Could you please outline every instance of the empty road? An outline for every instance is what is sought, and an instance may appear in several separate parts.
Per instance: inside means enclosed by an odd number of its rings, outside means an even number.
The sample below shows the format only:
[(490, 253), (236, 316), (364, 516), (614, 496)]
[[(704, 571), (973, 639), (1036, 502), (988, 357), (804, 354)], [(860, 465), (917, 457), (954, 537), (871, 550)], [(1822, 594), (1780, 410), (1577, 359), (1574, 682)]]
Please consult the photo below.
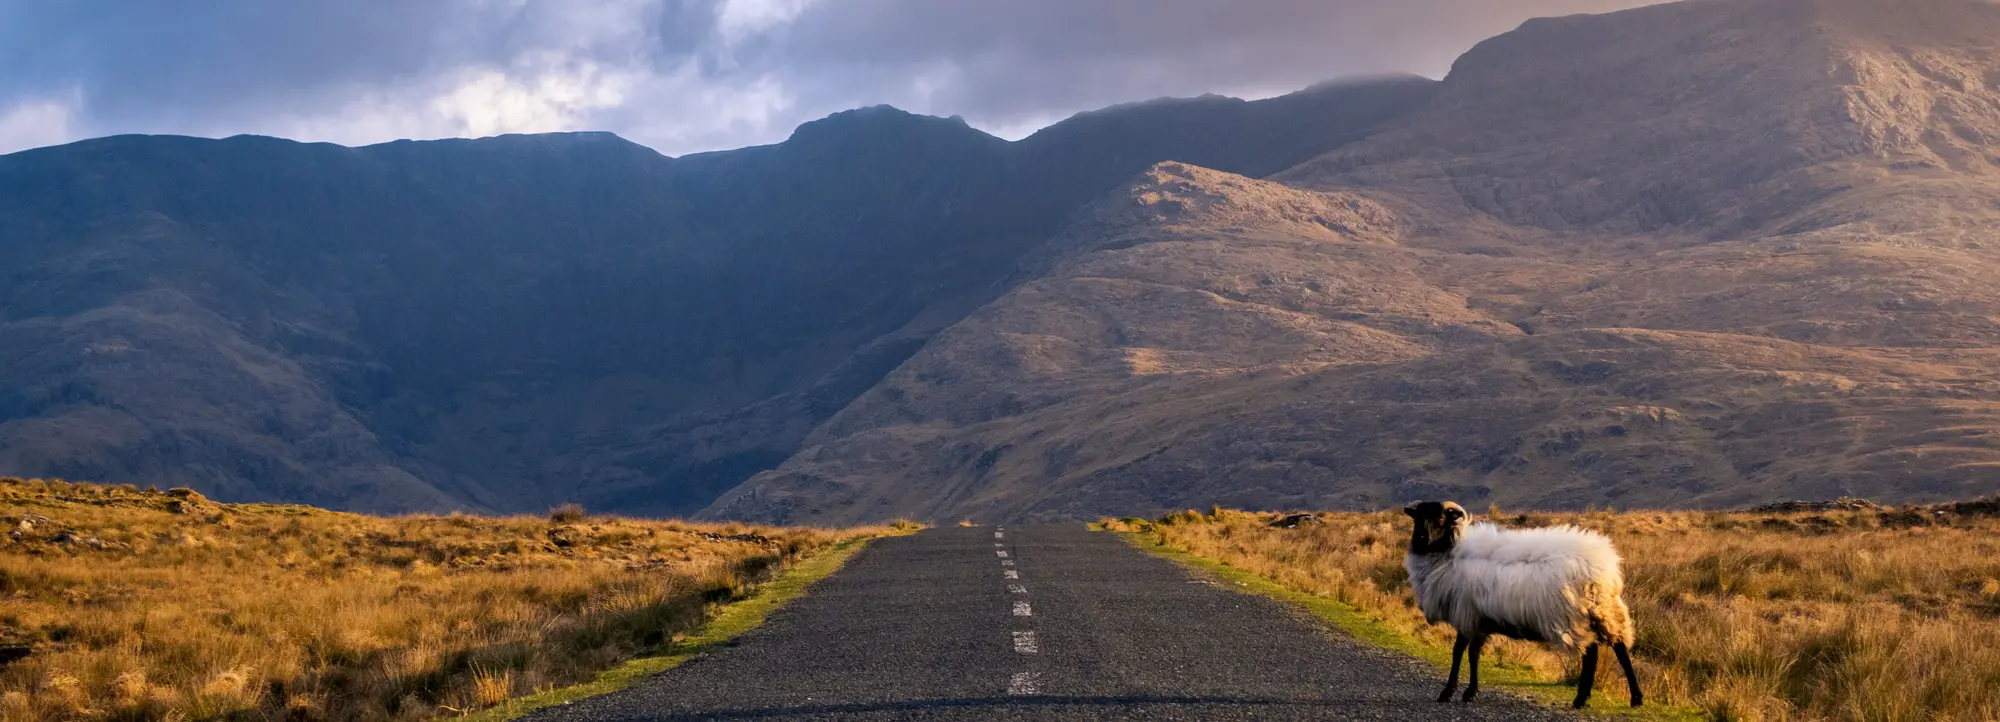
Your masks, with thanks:
[(1577, 718), (1489, 692), (1470, 705), (1432, 702), (1443, 680), (1434, 669), (1360, 645), (1325, 629), (1278, 601), (1219, 588), (1169, 561), (1146, 554), (1110, 534), (1090, 532), (1080, 525), (951, 527), (873, 542), (840, 570), (731, 645), (624, 690), (535, 713), (528, 719), (550, 721), (797, 719), (827, 720), (1154, 719), (1199, 720), (1549, 720)]

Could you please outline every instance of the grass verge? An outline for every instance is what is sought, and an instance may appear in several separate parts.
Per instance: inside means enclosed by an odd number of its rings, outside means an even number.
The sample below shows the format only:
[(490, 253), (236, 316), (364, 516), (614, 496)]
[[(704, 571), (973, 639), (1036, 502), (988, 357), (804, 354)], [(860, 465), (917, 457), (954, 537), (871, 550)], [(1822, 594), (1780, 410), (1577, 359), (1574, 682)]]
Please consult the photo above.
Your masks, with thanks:
[(550, 690), (519, 698), (464, 717), (473, 722), (497, 722), (514, 719), (536, 710), (622, 690), (643, 679), (673, 668), (697, 656), (712, 650), (757, 627), (775, 610), (803, 594), (809, 586), (831, 575), (871, 539), (852, 539), (810, 557), (756, 588), (747, 598), (721, 606), (709, 620), (690, 635), (672, 642), (661, 654), (633, 659), (600, 674), (589, 682)]
[[(1366, 644), (1415, 657), (1435, 666), (1441, 673), (1449, 669), (1450, 648), (1435, 645), (1382, 622), (1358, 608), (1333, 599), (1287, 587), (1251, 571), (1199, 556), (1171, 545), (1162, 535), (1151, 530), (1115, 532), (1138, 548), (1207, 575), (1242, 592), (1262, 595), (1292, 604)], [(1574, 696), (1573, 686), (1548, 679), (1537, 670), (1524, 664), (1489, 660), (1481, 665), (1482, 690), (1499, 690), (1549, 705), (1567, 707)], [(1637, 708), (1610, 705), (1600, 697), (1588, 711), (1592, 714), (1629, 720), (1699, 720), (1705, 718), (1697, 707), (1681, 705), (1659, 705)], [(1623, 686), (1622, 677), (1600, 675), (1600, 692), (1607, 685)], [(1108, 531), (1104, 525), (1092, 525), (1097, 530)]]
[[(1884, 508), (1853, 500), (1742, 511), (1607, 511), (1507, 513), (1491, 508), (1479, 519), (1518, 529), (1573, 524), (1609, 535), (1623, 557), (1626, 589), (1638, 631), (1633, 653), (1647, 695), (1649, 716), (1682, 705), (1719, 720), (1923, 720), (1927, 722), (1988, 722), (2000, 719), (2000, 498), (1913, 507)], [(1409, 522), (1398, 510), (1282, 514), (1215, 509), (1205, 513), (1189, 510), (1153, 520), (1130, 518), (1099, 522), (1112, 531), (1149, 532), (1173, 548), (1300, 593), (1345, 605), (1430, 653), (1417, 656), (1439, 660), (1452, 640), (1450, 627), (1427, 623), (1411, 601), (1404, 564)], [(1579, 659), (1550, 646), (1500, 638), (1487, 648), (1487, 659), (1535, 671), (1535, 679), (1567, 683), (1580, 675)], [(1600, 667), (1597, 711), (1608, 712), (1626, 697), (1614, 664)]]
[(150, 719), (411, 722), (478, 711), (540, 692), (589, 682), (635, 658), (657, 656), (717, 626), (716, 614), (817, 564), (849, 541), (908, 530), (911, 526), (822, 529), (621, 518), (560, 506), (545, 517), (485, 517), (465, 515), (368, 516), (299, 506), (215, 503), (194, 492), (0, 477), (0, 660), (0, 722), (85, 722)]

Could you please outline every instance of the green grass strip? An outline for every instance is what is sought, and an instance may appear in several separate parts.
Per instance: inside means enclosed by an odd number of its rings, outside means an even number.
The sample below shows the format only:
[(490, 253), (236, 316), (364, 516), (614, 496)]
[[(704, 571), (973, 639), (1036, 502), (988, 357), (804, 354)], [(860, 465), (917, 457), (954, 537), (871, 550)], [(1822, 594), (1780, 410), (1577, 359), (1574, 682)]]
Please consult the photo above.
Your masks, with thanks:
[[(1139, 549), (1195, 570), (1241, 592), (1258, 594), (1294, 605), (1364, 643), (1424, 660), (1440, 671), (1439, 684), (1449, 667), (1450, 649), (1425, 642), (1384, 623), (1353, 605), (1287, 587), (1260, 575), (1209, 559), (1168, 544), (1160, 534), (1151, 531), (1115, 532)], [(1567, 709), (1575, 695), (1574, 685), (1543, 679), (1525, 665), (1488, 661), (1481, 665), (1481, 689), (1502, 689), (1529, 700)], [(1697, 707), (1653, 704), (1635, 709), (1600, 696), (1586, 711), (1594, 716), (1633, 720), (1685, 721), (1705, 719)], [(1600, 673), (1599, 686), (1608, 682)], [(1615, 676), (1611, 682), (1622, 683), (1622, 677)]]
[(831, 575), (872, 539), (864, 538), (846, 541), (812, 555), (769, 581), (757, 586), (748, 597), (721, 606), (715, 615), (689, 636), (673, 643), (660, 655), (633, 659), (599, 674), (589, 682), (545, 691), (512, 700), (502, 705), (472, 713), (460, 719), (476, 722), (499, 722), (518, 718), (536, 710), (622, 690), (641, 680), (675, 667), (697, 656), (712, 650), (757, 627), (775, 610), (804, 593), (809, 586)]

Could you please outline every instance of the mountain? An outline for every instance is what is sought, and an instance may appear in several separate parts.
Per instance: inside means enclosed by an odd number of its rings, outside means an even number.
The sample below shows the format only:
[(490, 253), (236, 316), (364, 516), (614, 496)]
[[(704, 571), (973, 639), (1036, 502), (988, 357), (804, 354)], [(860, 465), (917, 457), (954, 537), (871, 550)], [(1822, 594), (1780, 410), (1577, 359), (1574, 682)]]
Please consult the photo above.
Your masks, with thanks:
[(831, 115), (770, 146), (670, 158), (604, 133), (577, 133), (342, 147), (259, 138), (114, 137), (0, 156), (0, 474), (187, 486), (229, 501), (283, 500), (362, 510), (538, 510), (565, 500), (612, 511), (823, 524), (890, 519), (1076, 519), (1194, 507), (1376, 507), (1424, 497), (1537, 508), (1708, 506), (1848, 495), (1925, 502), (2000, 489), (2000, 4), (1967, 0), (1699, 0), (1607, 14), (1533, 20), (1466, 53), (1443, 81), (1404, 77), (1326, 84), (1272, 100), (1162, 99), (1084, 113), (1012, 143), (950, 120), (875, 106)]
[(1429, 100), (1439, 84), (1419, 77), (1324, 85), (1281, 98), (1163, 100), (1080, 115), (1018, 143), (1001, 141), (953, 120), (867, 107), (806, 124), (781, 144), (671, 159), (604, 133), (577, 133), (343, 147), (259, 138), (111, 137), (0, 157), (0, 474), (190, 487), (229, 501), (281, 500), (360, 510), (538, 510), (564, 500), (627, 513), (676, 514), (698, 510), (735, 484), (792, 456), (805, 436), (947, 328), (1021, 280), (1018, 270), (1077, 210), (1158, 161), (1183, 159), (1237, 172), (1271, 173), (1356, 141)]
[(1160, 164), (1096, 202), (1026, 258), (1018, 285), (949, 328), (807, 437), (802, 451), (716, 500), (708, 516), (827, 523), (883, 518), (1078, 519), (1202, 506), (1373, 508), (1427, 497), (1506, 506), (1723, 507), (1770, 499), (1859, 495), (1893, 502), (1938, 500), (2000, 491), (2000, 112), (2000, 5), (1966, 0), (1702, 0), (1601, 15), (1534, 20), (1467, 53), (1424, 105), (1363, 138), (1259, 178), (1181, 163)]
[(1982, 217), (1992, 208), (1978, 196), (1996, 169), (2000, 124), (1992, 29), (2000, 10), (1978, 0), (1696, 0), (1608, 14), (1542, 19), (1480, 44), (1457, 61), (1434, 103), (1396, 128), (1283, 173), (1279, 180), (1307, 186), (1361, 185), (1391, 191), (1446, 217), (1468, 212), (1539, 228), (1628, 234), (1674, 232), (1716, 240), (1798, 232), (1866, 220), (1876, 228), (1923, 227)]

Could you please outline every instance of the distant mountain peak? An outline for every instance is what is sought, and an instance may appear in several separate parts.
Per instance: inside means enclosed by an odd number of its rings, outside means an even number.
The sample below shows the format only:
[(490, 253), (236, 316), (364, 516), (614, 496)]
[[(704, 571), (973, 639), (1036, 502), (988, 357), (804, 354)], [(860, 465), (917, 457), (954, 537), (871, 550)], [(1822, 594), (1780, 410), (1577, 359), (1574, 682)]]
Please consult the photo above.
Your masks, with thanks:
[(512, 133), (473, 138), (446, 138), (421, 140), (403, 139), (365, 147), (399, 146), (433, 144), (443, 146), (474, 146), (494, 148), (530, 148), (554, 150), (570, 150), (592, 148), (625, 147), (640, 148), (644, 147), (610, 131), (558, 131), (538, 133)]
[(972, 127), (960, 116), (941, 117), (911, 113), (887, 104), (879, 104), (834, 113), (824, 118), (801, 124), (787, 140), (787, 144), (812, 144), (872, 137), (891, 138), (913, 134), (941, 137), (978, 137), (1004, 142)]

